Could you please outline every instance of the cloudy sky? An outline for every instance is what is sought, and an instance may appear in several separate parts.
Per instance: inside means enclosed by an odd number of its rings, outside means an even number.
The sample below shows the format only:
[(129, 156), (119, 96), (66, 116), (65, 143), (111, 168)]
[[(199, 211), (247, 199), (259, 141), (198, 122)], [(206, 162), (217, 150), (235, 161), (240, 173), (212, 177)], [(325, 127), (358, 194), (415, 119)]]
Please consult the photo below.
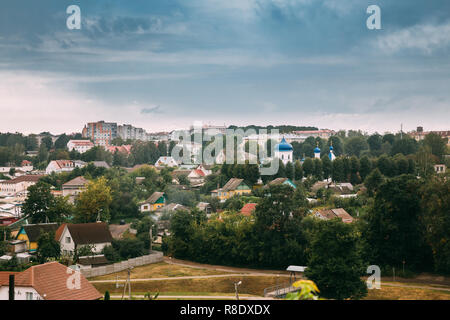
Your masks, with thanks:
[[(370, 132), (399, 131), (401, 122), (406, 132), (421, 124), (426, 129), (449, 129), (450, 109), (450, 1), (445, 0), (120, 0), (16, 0), (0, 2), (0, 131), (69, 133), (79, 131), (86, 122), (101, 120), (133, 124), (151, 132), (188, 127), (195, 121), (212, 124), (280, 124), (309, 125), (333, 129), (360, 129)], [(367, 30), (367, 7), (373, 4), (381, 6), (382, 30)], [(82, 30), (67, 30), (67, 6), (77, 4), (81, 8)]]

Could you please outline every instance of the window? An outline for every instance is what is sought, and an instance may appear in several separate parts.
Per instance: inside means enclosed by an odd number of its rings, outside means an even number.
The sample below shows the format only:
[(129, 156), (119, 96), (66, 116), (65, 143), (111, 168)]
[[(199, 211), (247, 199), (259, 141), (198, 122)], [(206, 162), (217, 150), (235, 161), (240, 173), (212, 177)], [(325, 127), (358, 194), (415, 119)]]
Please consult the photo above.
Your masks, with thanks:
[(26, 292), (26, 300), (33, 300), (33, 293), (31, 292)]
[(71, 238), (70, 237), (66, 237), (66, 241), (64, 242), (68, 243), (71, 243)]

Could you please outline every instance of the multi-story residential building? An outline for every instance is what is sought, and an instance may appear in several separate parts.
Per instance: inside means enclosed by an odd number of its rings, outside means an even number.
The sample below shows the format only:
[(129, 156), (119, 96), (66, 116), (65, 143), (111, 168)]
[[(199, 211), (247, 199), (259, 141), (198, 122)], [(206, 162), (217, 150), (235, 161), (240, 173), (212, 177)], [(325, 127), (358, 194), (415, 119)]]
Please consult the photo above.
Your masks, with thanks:
[(94, 144), (89, 140), (71, 140), (67, 143), (67, 147), (69, 151), (75, 150), (76, 151), (80, 153), (83, 153), (89, 150), (94, 147)]
[(0, 194), (12, 195), (25, 194), (27, 193), (27, 188), (37, 183), (42, 176), (43, 175), (23, 175), (11, 180), (7, 180), (0, 182)]
[(145, 130), (141, 128), (137, 128), (133, 126), (128, 124), (126, 124), (118, 126), (118, 136), (124, 140), (128, 140), (128, 139), (132, 140), (136, 140), (147, 141), (150, 139), (148, 134)]
[(302, 136), (306, 138), (309, 137), (319, 137), (323, 139), (327, 139), (336, 134), (336, 132), (332, 130), (328, 129), (320, 129), (322, 130), (318, 130), (298, 131), (293, 131), (292, 133), (298, 136)]
[(59, 137), (60, 136), (49, 134), (51, 133), (40, 133), (42, 134), (35, 135), (38, 145), (39, 146), (40, 146), (43, 139), (47, 137), (50, 137), (52, 140), (53, 145)]
[(170, 133), (166, 132), (158, 132), (154, 133), (148, 133), (149, 140), (152, 141), (160, 142), (161, 141), (165, 141), (165, 142), (169, 141), (170, 137)]
[(110, 145), (112, 140), (118, 136), (118, 128), (117, 123), (108, 123), (104, 121), (99, 121), (97, 122), (89, 123), (83, 128), (82, 133), (83, 138), (89, 138), (97, 146), (103, 146), (105, 147)]

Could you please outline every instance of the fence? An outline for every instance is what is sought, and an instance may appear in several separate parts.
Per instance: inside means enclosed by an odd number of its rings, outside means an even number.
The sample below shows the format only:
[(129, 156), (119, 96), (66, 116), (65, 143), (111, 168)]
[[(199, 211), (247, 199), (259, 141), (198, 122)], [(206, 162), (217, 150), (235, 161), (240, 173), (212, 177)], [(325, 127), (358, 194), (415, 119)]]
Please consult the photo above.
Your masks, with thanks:
[(157, 263), (163, 261), (163, 252), (151, 252), (151, 254), (123, 261), (109, 265), (99, 267), (91, 268), (85, 268), (80, 270), (81, 274), (87, 278), (92, 277), (100, 276), (113, 273), (119, 272), (127, 269), (131, 267), (135, 267), (150, 264)]
[(298, 290), (298, 288), (294, 288), (291, 283), (292, 282), (287, 282), (285, 283), (269, 287), (265, 289), (264, 290), (264, 297), (273, 297), (278, 298), (285, 297), (288, 293), (293, 292)]

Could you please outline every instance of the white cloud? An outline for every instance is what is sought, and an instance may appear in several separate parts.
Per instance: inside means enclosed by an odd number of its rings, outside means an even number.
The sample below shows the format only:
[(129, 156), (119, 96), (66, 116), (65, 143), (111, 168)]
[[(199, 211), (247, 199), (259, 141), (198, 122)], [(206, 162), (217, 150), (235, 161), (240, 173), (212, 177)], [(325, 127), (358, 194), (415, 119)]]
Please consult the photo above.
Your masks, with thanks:
[(429, 24), (425, 25), (417, 25), (391, 33), (385, 36), (380, 36), (377, 40), (376, 45), (386, 52), (391, 53), (406, 49), (415, 49), (427, 54), (430, 54), (437, 49), (448, 47), (450, 44), (450, 22), (439, 25), (433, 25)]

